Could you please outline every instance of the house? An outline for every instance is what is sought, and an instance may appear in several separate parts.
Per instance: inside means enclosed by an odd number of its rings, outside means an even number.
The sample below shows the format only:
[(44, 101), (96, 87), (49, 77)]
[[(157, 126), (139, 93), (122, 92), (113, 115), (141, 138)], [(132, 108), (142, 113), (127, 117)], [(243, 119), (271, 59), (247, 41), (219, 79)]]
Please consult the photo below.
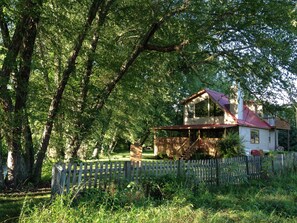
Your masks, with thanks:
[(212, 156), (217, 156), (218, 152), (216, 145), (219, 140), (230, 131), (238, 133), (241, 138), (242, 136), (246, 154), (251, 154), (251, 150), (275, 150), (278, 146), (278, 133), (280, 129), (289, 130), (290, 128), (288, 123), (278, 118), (264, 117), (262, 106), (252, 101), (246, 102), (243, 101), (241, 90), (234, 86), (230, 98), (222, 93), (207, 89), (202, 90), (182, 101), (184, 108), (183, 125), (154, 127), (154, 155), (165, 154), (171, 158), (180, 159), (190, 159), (192, 155), (199, 151)]

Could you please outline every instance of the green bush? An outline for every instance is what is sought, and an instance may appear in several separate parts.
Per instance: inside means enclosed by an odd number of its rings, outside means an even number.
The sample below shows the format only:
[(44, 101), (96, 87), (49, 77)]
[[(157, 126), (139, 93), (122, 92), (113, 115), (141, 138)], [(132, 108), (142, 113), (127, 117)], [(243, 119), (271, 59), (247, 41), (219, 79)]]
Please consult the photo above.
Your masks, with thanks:
[(228, 133), (228, 134), (218, 141), (217, 145), (219, 150), (219, 154), (223, 157), (233, 157), (245, 155), (243, 140), (238, 134), (234, 133)]

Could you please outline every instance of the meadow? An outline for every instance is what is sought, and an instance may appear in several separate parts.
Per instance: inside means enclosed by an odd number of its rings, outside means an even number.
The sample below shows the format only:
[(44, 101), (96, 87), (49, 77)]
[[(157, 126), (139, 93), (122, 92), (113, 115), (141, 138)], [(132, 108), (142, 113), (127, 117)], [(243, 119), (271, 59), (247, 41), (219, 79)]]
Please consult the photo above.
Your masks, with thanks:
[(246, 184), (220, 187), (210, 187), (205, 185), (191, 186), (187, 185), (181, 180), (177, 180), (172, 177), (168, 176), (151, 181), (143, 182), (140, 184), (130, 183), (122, 188), (111, 187), (107, 190), (91, 190), (83, 192), (73, 191), (73, 193), (66, 196), (58, 197), (50, 203), (49, 201), (38, 204), (34, 207), (25, 204), (22, 209), (19, 222), (68, 222), (159, 222), (251, 222), (297, 222), (297, 175), (292, 173), (264, 180), (247, 182)]

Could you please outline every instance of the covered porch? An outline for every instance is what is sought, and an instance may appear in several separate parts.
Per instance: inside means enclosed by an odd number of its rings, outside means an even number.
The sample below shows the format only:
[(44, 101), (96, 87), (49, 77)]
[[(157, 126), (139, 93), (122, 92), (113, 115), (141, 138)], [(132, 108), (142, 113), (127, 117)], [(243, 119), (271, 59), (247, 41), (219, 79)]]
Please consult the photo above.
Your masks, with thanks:
[(204, 125), (182, 125), (159, 127), (154, 127), (154, 155), (157, 156), (157, 155), (161, 156), (165, 155), (172, 159), (182, 159), (187, 160), (191, 158), (192, 156), (198, 152), (205, 155), (216, 157), (219, 155), (216, 145), (217, 145), (217, 141), (221, 139), (228, 131), (237, 127), (237, 125), (202, 124)]

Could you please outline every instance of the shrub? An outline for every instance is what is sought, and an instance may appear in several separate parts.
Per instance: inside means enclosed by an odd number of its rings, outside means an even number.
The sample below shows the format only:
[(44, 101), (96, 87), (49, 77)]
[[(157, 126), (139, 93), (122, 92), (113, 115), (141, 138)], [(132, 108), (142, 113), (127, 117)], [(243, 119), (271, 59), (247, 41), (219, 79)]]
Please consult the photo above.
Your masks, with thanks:
[(234, 133), (228, 133), (228, 134), (221, 139), (222, 140), (219, 140), (217, 145), (219, 150), (220, 155), (223, 157), (231, 157), (240, 156), (245, 154), (243, 142), (243, 140), (238, 134)]

